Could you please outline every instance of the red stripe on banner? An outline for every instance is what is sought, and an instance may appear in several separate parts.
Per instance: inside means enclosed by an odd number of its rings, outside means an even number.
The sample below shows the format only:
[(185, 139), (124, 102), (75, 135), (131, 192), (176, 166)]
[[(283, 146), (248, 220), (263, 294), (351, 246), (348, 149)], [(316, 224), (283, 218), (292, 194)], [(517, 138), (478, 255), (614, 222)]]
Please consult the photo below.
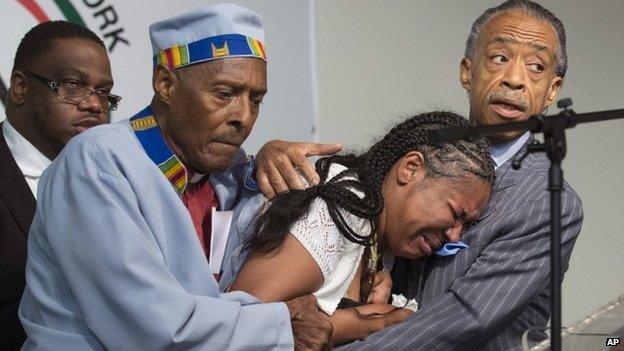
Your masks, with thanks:
[(175, 68), (175, 64), (172, 52), (170, 48), (165, 50), (165, 54), (167, 58), (167, 62), (168, 66), (170, 69), (174, 69)]
[(41, 23), (49, 21), (50, 19), (44, 12), (41, 8), (35, 1), (36, 0), (18, 0), (19, 3), (23, 6)]
[(261, 54), (263, 58), (266, 58), (266, 53), (262, 42), (258, 41), (257, 42), (261, 52)]
[(175, 183), (185, 175), (185, 169), (182, 167), (180, 170), (173, 174), (170, 178), (170, 182), (175, 184)]

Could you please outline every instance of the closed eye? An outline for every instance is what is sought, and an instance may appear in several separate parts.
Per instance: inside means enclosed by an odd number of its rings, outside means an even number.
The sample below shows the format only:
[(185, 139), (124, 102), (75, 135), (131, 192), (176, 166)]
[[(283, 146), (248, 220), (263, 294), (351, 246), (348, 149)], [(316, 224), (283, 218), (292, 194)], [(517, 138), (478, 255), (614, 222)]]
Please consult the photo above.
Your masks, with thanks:
[(230, 99), (233, 95), (232, 92), (228, 91), (220, 90), (221, 91), (217, 91), (216, 94), (219, 99), (226, 100)]

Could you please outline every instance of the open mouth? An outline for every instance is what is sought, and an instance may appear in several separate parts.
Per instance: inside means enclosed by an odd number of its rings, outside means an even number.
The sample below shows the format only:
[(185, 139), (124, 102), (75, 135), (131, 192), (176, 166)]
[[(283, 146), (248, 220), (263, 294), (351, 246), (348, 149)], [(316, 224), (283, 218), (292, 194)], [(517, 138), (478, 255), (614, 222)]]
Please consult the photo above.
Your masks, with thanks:
[(441, 232), (428, 232), (426, 233), (420, 233), (412, 236), (410, 242), (413, 249), (417, 249), (425, 255), (429, 256), (442, 247), (447, 241)]
[(514, 119), (520, 117), (526, 111), (526, 107), (522, 102), (506, 99), (497, 98), (490, 101), (490, 105), (493, 111), (502, 117)]
[(413, 242), (423, 254), (429, 256), (433, 253), (434, 249), (431, 244), (424, 236), (420, 235), (413, 240)]

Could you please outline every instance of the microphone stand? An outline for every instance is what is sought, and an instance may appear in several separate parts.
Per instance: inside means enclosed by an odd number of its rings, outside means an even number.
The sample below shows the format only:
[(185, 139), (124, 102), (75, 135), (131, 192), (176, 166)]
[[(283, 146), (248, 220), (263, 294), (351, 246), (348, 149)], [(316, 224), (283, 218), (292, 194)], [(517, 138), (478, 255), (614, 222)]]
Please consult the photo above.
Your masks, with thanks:
[(529, 153), (538, 152), (545, 152), (550, 160), (548, 192), (550, 192), (551, 214), (551, 249), (550, 253), (551, 269), (551, 282), (550, 286), (552, 295), (550, 307), (551, 315), (551, 350), (561, 351), (561, 343), (561, 194), (563, 190), (564, 178), (561, 163), (566, 154), (566, 146), (565, 129), (574, 127), (578, 124), (616, 119), (624, 119), (624, 109), (603, 111), (577, 114), (571, 109), (572, 99), (567, 98), (558, 101), (557, 105), (562, 111), (558, 114), (553, 116), (535, 115), (524, 121), (485, 126), (465, 127), (457, 127), (434, 130), (429, 131), (429, 137), (431, 141), (448, 142), (464, 139), (470, 141), (482, 136), (490, 136), (509, 131), (527, 131), (544, 134), (544, 142), (535, 141), (528, 145), (526, 152), (519, 157), (514, 158), (512, 165), (513, 169), (519, 169), (523, 160)]

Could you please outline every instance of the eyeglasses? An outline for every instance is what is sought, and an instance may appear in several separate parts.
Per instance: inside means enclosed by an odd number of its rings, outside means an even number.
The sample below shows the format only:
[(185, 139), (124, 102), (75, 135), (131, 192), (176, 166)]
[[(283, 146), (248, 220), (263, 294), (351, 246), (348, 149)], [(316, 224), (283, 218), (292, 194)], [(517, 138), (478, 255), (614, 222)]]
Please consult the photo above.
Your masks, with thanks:
[(69, 81), (63, 81), (61, 82), (50, 79), (31, 71), (25, 71), (45, 84), (58, 95), (64, 99), (76, 105), (85, 103), (94, 93), (103, 109), (107, 111), (113, 111), (117, 109), (119, 101), (123, 98), (120, 96), (101, 91), (94, 91), (80, 83)]

